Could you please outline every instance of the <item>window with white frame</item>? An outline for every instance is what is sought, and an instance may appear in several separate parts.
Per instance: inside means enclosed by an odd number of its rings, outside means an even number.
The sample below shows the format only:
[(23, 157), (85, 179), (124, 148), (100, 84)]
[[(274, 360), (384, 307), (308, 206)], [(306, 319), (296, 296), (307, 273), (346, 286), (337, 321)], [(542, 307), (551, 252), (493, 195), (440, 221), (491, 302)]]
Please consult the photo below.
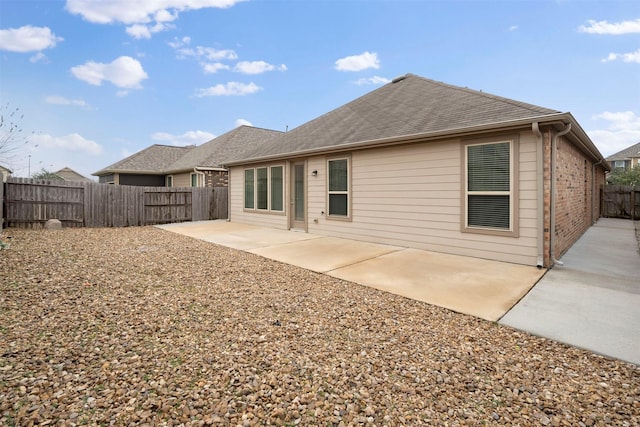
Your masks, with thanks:
[(254, 175), (255, 177), (255, 169), (245, 169), (244, 174), (244, 183), (245, 181), (244, 190), (244, 209), (254, 209), (255, 205), (255, 201), (254, 200), (255, 196), (254, 192), (255, 184)]
[(626, 168), (626, 161), (624, 160), (615, 160), (617, 161), (613, 161), (613, 168)]
[(329, 159), (327, 162), (328, 175), (327, 173), (328, 185), (328, 193), (327, 197), (328, 209), (328, 217), (341, 218), (350, 218), (350, 211), (349, 158), (337, 158), (335, 159)]
[(512, 235), (516, 233), (515, 221), (517, 200), (514, 187), (515, 181), (515, 162), (517, 146), (517, 138), (475, 143), (471, 142), (464, 145), (464, 222), (463, 230), (471, 232), (508, 233)]
[(166, 187), (173, 187), (173, 177), (172, 175), (168, 175), (166, 178)]
[(284, 168), (281, 164), (276, 166), (249, 168), (244, 170), (244, 209), (272, 212), (284, 212)]
[(191, 186), (192, 187), (203, 187), (204, 185), (204, 175), (201, 173), (192, 172), (190, 176)]

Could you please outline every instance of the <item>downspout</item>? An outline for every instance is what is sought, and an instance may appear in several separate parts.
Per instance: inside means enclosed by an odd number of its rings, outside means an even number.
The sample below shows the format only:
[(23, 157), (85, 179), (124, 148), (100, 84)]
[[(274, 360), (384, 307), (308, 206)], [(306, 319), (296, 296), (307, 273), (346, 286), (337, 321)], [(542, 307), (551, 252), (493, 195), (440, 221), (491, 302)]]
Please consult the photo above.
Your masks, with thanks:
[(571, 129), (571, 123), (568, 123), (563, 130), (553, 135), (551, 142), (551, 158), (550, 173), (551, 195), (550, 218), (550, 254), (551, 262), (560, 266), (565, 265), (560, 261), (555, 258), (555, 232), (556, 192), (556, 168), (557, 144), (558, 138), (568, 133)]
[[(194, 166), (193, 171), (196, 175), (197, 176), (202, 176), (203, 187), (204, 186), (206, 186), (206, 177), (204, 173), (200, 171), (199, 171), (197, 167), (195, 167)], [(196, 185), (198, 180), (199, 179), (196, 179)]]
[(231, 221), (231, 172), (231, 168), (227, 168), (227, 216), (226, 221), (229, 222)]
[[(592, 225), (595, 224), (596, 220), (594, 220), (594, 209), (596, 201), (596, 197), (599, 197), (599, 190), (596, 196), (596, 168), (603, 163), (604, 159), (601, 159), (600, 161), (592, 165), (592, 194), (591, 217), (591, 221)], [(602, 206), (599, 206), (598, 219), (602, 211)]]
[(537, 172), (536, 179), (538, 191), (537, 204), (537, 228), (538, 232), (537, 245), (537, 267), (541, 269), (544, 265), (544, 177), (543, 136), (539, 128), (538, 122), (532, 122), (532, 130), (537, 139), (536, 149), (537, 163)]

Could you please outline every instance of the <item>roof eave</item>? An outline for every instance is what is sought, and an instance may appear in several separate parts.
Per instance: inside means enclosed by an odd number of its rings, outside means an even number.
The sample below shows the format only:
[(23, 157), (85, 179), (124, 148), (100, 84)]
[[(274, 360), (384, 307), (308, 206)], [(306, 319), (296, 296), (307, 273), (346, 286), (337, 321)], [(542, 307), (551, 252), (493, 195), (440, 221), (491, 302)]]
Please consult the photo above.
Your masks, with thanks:
[(352, 143), (330, 146), (277, 154), (227, 162), (223, 166), (228, 167), (283, 159), (288, 158), (303, 157), (311, 155), (330, 153), (361, 149), (404, 144), (420, 141), (439, 139), (446, 137), (456, 138), (478, 133), (507, 130), (521, 128), (534, 122), (541, 124), (548, 124), (568, 120), (574, 120), (569, 113), (554, 113), (552, 114), (499, 122), (495, 122), (481, 125), (457, 128), (392, 137), (369, 140)]
[(165, 171), (161, 171), (153, 170), (155, 171), (127, 170), (101, 170), (91, 174), (93, 176), (101, 176), (111, 174), (128, 174), (149, 175), (166, 175)]

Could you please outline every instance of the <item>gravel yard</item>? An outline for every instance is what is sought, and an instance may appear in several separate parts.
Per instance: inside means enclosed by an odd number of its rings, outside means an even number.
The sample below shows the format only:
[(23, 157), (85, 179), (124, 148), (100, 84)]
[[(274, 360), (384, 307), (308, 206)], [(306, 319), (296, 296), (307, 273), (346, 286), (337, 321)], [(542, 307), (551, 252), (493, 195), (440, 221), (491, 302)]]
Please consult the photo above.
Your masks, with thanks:
[(396, 426), (403, 425), (640, 426), (640, 368), (482, 320), (230, 249), (151, 227), (111, 229), (65, 229), (60, 231), (4, 230), (10, 249), (0, 251), (0, 425), (75, 425), (207, 425)]

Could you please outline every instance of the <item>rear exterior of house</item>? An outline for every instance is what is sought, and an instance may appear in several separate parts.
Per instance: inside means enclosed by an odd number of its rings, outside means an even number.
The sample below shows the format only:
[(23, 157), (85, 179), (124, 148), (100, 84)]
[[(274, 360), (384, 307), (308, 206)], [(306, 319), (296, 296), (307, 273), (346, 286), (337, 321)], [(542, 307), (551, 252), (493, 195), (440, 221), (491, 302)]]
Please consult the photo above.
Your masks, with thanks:
[[(316, 147), (304, 144), (310, 136), (333, 132), (341, 124), (350, 132), (351, 121), (341, 119), (362, 114), (359, 108), (367, 100), (356, 100), (333, 117), (331, 113), (316, 120), (321, 122), (303, 125), (297, 135), (292, 131), (279, 143), (285, 150), (278, 153), (278, 142), (272, 143), (275, 149), (230, 164), (230, 221), (282, 229), (296, 229), (311, 233), (529, 265), (551, 266), (599, 216), (599, 190), (604, 183), (606, 163), (570, 114), (541, 110), (537, 116), (438, 130), (395, 136), (382, 124), (379, 129), (382, 138), (357, 139), (341, 143), (339, 134), (327, 135), (327, 140), (338, 139), (336, 144)], [(383, 93), (372, 98), (376, 108), (393, 97)], [(419, 90), (424, 82), (412, 75), (409, 90)], [(285, 151), (297, 145), (298, 150)]]

